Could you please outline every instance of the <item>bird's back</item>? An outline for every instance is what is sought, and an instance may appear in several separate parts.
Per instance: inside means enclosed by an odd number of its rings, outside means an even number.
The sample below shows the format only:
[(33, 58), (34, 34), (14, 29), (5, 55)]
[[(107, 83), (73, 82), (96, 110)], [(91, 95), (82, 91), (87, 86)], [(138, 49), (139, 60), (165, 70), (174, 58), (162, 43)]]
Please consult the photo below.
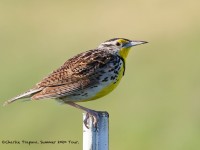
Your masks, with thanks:
[[(43, 88), (43, 90), (39, 92), (32, 96), (32, 99), (55, 98), (68, 100), (79, 101), (84, 101), (90, 99), (94, 99), (96, 95), (106, 87), (107, 87), (112, 83), (115, 85), (119, 81), (119, 77), (120, 73), (124, 72), (122, 68), (124, 62), (123, 62), (119, 56), (110, 53), (105, 50), (96, 49), (94, 50), (90, 50), (86, 52), (80, 54), (72, 58), (67, 61), (58, 69), (53, 72), (37, 84), (37, 88)], [(106, 95), (107, 92), (102, 92), (105, 93), (99, 95)], [(110, 89), (112, 89), (116, 86), (114, 86)], [(109, 91), (110, 88), (106, 90)]]

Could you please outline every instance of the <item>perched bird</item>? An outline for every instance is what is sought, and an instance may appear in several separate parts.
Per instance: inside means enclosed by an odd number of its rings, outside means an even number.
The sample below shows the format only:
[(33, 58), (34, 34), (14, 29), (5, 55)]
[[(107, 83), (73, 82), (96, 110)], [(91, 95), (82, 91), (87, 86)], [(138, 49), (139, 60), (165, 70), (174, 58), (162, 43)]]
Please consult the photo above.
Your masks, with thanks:
[(106, 41), (102, 43), (95, 49), (90, 50), (79, 54), (72, 58), (66, 61), (61, 67), (54, 71), (35, 86), (26, 92), (9, 100), (4, 103), (6, 105), (20, 99), (26, 98), (30, 98), (33, 100), (38, 100), (48, 98), (56, 99), (72, 106), (80, 109), (87, 112), (87, 116), (84, 122), (87, 128), (87, 120), (90, 115), (93, 119), (93, 123), (96, 127), (98, 120), (98, 112), (94, 110), (89, 109), (79, 105), (75, 102), (81, 102), (93, 100), (97, 99), (106, 95), (115, 89), (124, 75), (125, 74), (126, 58), (128, 54), (131, 47), (138, 45), (148, 43), (145, 41), (134, 41), (123, 38), (115, 38)]

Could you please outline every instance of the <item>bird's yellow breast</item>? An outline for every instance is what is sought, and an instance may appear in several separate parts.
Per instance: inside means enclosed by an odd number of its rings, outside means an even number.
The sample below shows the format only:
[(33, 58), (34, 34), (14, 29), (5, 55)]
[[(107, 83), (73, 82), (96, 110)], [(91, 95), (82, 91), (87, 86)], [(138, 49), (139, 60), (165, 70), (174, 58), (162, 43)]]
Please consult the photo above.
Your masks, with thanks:
[(117, 82), (112, 81), (114, 82), (112, 82), (108, 85), (99, 91), (94, 97), (84, 100), (82, 101), (89, 101), (97, 99), (102, 97), (108, 94), (114, 90), (118, 85), (120, 81), (123, 76), (123, 73), (125, 68), (122, 66), (120, 70), (117, 78)]
[[(104, 87), (98, 92), (93, 97), (85, 99), (86, 100), (80, 100), (83, 101), (89, 101), (97, 99), (102, 97), (108, 94), (114, 90), (118, 85), (120, 81), (123, 76), (125, 68), (125, 65), (121, 65), (121, 68), (118, 74), (117, 81), (117, 82), (112, 81), (114, 82), (112, 82), (108, 85)], [(129, 52), (130, 48), (123, 48), (119, 51), (119, 54), (124, 60), (123, 64), (124, 62), (125, 64), (125, 60)]]

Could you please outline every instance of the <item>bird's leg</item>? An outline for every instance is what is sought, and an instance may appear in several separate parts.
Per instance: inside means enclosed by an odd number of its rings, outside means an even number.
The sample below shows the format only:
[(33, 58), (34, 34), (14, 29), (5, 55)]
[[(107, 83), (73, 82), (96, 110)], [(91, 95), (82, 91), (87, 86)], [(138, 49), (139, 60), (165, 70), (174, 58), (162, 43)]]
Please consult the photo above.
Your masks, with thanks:
[(87, 114), (86, 113), (86, 118), (84, 120), (84, 124), (89, 130), (88, 124), (88, 120), (90, 116), (92, 117), (92, 121), (95, 128), (97, 128), (97, 124), (99, 120), (99, 116), (97, 111), (90, 109), (87, 108), (79, 105), (73, 102), (64, 102), (67, 104), (74, 107), (82, 110), (86, 112)]

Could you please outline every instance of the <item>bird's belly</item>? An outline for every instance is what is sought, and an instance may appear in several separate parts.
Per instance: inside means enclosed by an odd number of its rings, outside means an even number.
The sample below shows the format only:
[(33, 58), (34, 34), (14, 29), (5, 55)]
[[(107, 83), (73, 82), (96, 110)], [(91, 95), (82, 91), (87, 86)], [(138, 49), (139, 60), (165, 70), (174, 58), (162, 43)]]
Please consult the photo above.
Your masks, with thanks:
[(102, 76), (100, 80), (101, 82), (98, 84), (88, 88), (81, 91), (80, 91), (74, 95), (69, 97), (68, 98), (76, 102), (77, 101), (81, 102), (86, 101), (94, 100), (104, 96), (108, 94), (116, 88), (120, 81), (123, 75), (124, 69), (122, 66), (121, 68), (117, 74), (113, 72), (108, 74), (106, 74), (103, 76)]
[(118, 81), (109, 83), (107, 86), (104, 86), (96, 90), (96, 92), (92, 93), (91, 92), (91, 96), (84, 100), (82, 101), (88, 101), (97, 99), (104, 96), (108, 94), (116, 88), (120, 81), (120, 78)]

